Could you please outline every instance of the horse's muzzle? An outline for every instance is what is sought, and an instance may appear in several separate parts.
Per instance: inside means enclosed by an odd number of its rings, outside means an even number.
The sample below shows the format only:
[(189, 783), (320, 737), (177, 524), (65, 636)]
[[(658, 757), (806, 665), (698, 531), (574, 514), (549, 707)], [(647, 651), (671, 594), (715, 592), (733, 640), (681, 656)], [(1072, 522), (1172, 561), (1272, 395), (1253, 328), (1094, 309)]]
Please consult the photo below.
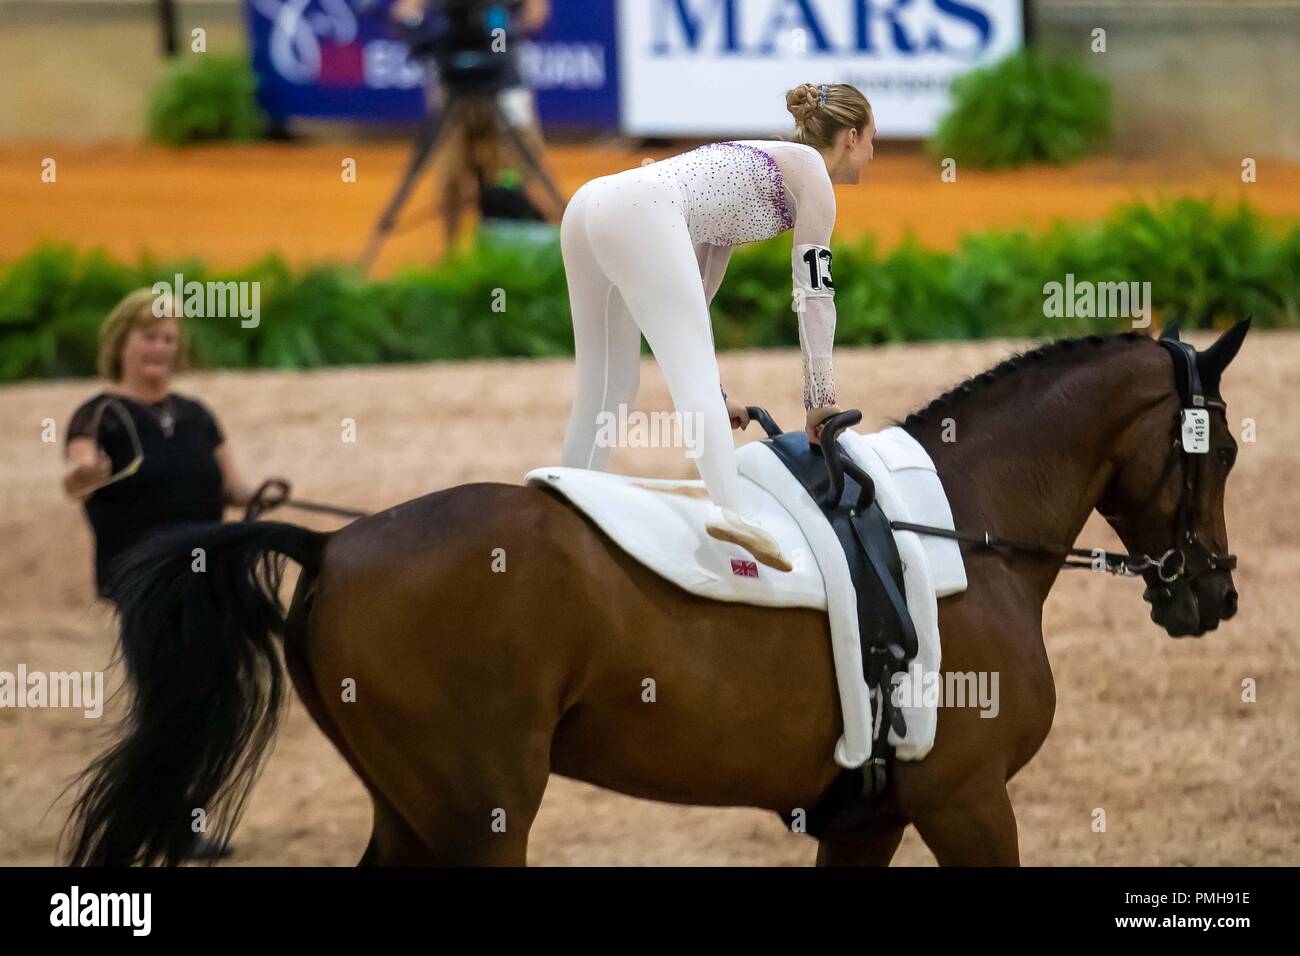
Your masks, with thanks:
[(1232, 618), (1238, 611), (1238, 596), (1229, 571), (1208, 571), (1191, 578), (1182, 578), (1172, 583), (1149, 586), (1142, 597), (1152, 605), (1151, 619), (1166, 630), (1171, 637), (1198, 637), (1216, 628), (1221, 621)]

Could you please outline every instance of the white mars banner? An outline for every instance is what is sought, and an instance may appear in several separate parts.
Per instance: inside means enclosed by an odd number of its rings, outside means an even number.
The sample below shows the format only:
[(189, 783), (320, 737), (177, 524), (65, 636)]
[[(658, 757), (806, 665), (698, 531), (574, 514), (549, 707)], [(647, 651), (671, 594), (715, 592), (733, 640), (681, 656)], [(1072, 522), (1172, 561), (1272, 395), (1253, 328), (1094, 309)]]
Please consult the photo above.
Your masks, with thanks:
[(852, 83), (860, 88), (873, 105), (881, 138), (928, 137), (948, 106), (950, 81), (971, 69), (991, 64), (1024, 45), (1023, 0), (619, 0), (617, 23), (623, 132), (631, 135), (652, 136), (768, 135), (789, 132), (792, 123), (784, 103), (784, 91), (800, 83)]

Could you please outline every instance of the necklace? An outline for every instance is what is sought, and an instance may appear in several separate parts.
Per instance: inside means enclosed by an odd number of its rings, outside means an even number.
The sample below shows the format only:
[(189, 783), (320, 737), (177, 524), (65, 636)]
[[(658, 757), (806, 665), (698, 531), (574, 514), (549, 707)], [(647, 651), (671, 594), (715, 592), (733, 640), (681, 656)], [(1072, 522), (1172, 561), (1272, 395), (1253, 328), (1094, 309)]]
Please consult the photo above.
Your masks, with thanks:
[(173, 436), (176, 420), (173, 396), (169, 394), (163, 398), (156, 401), (150, 401), (135, 397), (128, 393), (123, 391), (122, 396), (127, 398), (136, 405), (149, 413), (157, 422), (165, 438), (169, 438)]
[(170, 438), (175, 428), (175, 413), (172, 407), (172, 397), (169, 395), (160, 402), (147, 407), (159, 421), (159, 426), (162, 430), (162, 437)]

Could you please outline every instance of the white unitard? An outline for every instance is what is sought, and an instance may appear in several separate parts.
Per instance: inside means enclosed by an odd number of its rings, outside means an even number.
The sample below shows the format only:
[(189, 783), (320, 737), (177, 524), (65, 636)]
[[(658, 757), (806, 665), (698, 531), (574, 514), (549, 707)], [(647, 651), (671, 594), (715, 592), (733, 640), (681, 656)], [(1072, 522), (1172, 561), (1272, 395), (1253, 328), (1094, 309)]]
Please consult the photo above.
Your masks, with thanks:
[(735, 244), (767, 239), (794, 228), (792, 270), (804, 366), (804, 400), (807, 408), (835, 404), (831, 354), (835, 324), (829, 241), (835, 218), (835, 196), (823, 158), (813, 147), (782, 141), (749, 140), (711, 144), (668, 159), (589, 181), (572, 197), (561, 223), (561, 242), (574, 327), (577, 391), (564, 439), (564, 465), (603, 469), (610, 449), (598, 443), (598, 415), (614, 414), (634, 400), (639, 386), (640, 337), (643, 333), (662, 369), (678, 414), (695, 414), (702, 427), (697, 465), (713, 503), (736, 511), (738, 483), (730, 425), (720, 387), (709, 310)]

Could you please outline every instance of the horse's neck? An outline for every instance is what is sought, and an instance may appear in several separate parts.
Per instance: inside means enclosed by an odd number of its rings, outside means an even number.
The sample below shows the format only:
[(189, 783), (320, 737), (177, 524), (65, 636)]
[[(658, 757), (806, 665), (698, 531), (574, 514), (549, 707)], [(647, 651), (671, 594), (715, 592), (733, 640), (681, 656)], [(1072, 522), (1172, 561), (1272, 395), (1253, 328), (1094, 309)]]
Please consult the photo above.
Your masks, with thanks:
[[(1125, 446), (1139, 448), (1139, 423), (1168, 392), (1169, 384), (1158, 375), (1160, 356), (1136, 343), (1125, 343), (1091, 354), (1081, 345), (1075, 363), (1028, 366), (937, 413), (917, 437), (931, 454), (950, 501), (956, 528), (1048, 545), (1072, 546), (1101, 497)], [(1026, 553), (1016, 556), (1034, 577), (1044, 599), (1059, 570), (1060, 560)]]

